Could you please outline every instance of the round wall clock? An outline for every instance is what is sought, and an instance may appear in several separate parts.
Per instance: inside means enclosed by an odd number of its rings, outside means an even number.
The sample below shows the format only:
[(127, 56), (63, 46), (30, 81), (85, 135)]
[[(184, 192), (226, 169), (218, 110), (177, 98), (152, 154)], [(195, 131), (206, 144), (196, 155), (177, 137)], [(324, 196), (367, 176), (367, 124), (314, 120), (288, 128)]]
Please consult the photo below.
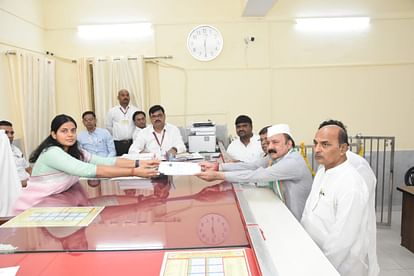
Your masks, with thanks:
[(223, 46), (223, 38), (220, 32), (216, 28), (209, 25), (201, 25), (194, 28), (189, 34), (187, 38), (187, 47), (191, 55), (196, 59), (202, 61), (209, 61), (214, 59), (221, 53)]
[(203, 243), (210, 245), (216, 245), (220, 244), (226, 240), (230, 233), (230, 226), (227, 220), (224, 216), (214, 213), (210, 213), (212, 214), (207, 214), (200, 218), (198, 225), (198, 229), (197, 230), (199, 238)]

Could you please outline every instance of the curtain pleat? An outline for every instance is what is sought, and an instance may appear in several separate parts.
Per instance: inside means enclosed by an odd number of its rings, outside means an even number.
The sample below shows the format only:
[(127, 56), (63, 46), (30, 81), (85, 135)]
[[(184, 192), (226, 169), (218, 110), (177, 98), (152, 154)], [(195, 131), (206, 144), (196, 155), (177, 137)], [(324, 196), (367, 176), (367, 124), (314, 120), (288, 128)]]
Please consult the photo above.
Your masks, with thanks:
[(31, 153), (49, 133), (51, 120), (56, 114), (55, 67), (55, 61), (43, 57), (25, 53), (17, 53), (14, 55), (7, 55), (9, 73), (12, 92), (14, 99), (14, 104), (18, 111), (18, 119), (21, 123), (23, 136), (22, 146), (27, 155)]

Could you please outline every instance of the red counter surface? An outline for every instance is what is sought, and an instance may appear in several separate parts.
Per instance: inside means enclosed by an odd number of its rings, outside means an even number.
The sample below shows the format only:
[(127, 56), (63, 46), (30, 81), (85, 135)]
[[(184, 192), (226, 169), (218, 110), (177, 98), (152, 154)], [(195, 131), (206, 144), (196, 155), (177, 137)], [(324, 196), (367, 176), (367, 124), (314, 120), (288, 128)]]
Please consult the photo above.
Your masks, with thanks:
[(148, 181), (111, 181), (107, 180), (95, 181), (82, 181), (63, 193), (46, 198), (36, 207), (45, 206), (106, 206), (100, 215), (88, 227), (76, 228), (60, 227), (0, 228), (0, 243), (9, 244), (17, 248), (14, 254), (0, 255), (0, 267), (22, 265), (18, 275), (90, 275), (89, 271), (97, 275), (155, 275), (159, 274), (164, 250), (235, 248), (246, 248), (248, 253), (253, 275), (258, 275), (254, 259), (246, 233), (243, 219), (239, 211), (232, 185), (228, 183), (207, 183), (195, 177), (166, 177)]

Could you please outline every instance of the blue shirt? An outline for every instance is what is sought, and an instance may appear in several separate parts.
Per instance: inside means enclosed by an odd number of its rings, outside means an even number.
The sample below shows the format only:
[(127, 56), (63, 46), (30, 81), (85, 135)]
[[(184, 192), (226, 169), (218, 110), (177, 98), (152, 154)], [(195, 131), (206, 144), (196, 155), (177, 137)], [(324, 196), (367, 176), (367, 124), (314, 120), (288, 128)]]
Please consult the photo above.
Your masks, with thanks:
[(80, 147), (85, 150), (95, 155), (106, 157), (112, 157), (116, 156), (116, 153), (113, 139), (108, 130), (100, 128), (96, 128), (93, 132), (88, 132), (87, 130), (79, 132), (77, 139)]

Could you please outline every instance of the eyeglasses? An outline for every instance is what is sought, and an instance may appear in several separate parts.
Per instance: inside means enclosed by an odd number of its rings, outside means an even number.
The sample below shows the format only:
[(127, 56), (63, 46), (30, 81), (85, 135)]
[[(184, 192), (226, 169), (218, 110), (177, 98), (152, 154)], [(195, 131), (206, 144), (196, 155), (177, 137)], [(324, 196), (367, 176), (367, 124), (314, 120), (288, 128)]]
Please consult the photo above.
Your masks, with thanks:
[(7, 131), (6, 129), (5, 133), (8, 135), (14, 135), (15, 132), (13, 131)]

